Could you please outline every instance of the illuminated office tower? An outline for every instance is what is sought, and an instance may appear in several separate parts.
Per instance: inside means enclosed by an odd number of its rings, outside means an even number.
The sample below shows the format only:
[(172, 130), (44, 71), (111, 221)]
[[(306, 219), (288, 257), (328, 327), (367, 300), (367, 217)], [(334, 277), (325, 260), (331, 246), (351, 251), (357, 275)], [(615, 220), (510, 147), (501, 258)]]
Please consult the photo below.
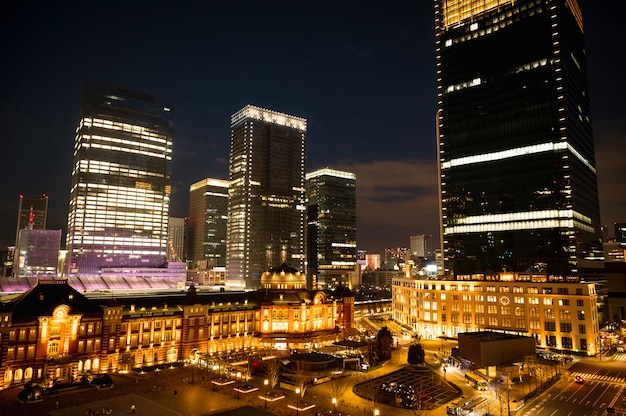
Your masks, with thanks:
[(190, 185), (190, 191), (188, 229), (187, 260), (191, 262), (192, 268), (209, 269), (216, 267), (226, 267), (226, 243), (229, 181), (219, 179), (207, 178)]
[(358, 284), (356, 241), (356, 175), (353, 173), (324, 168), (306, 174), (307, 208), (307, 283), (310, 289), (332, 287), (343, 284), (349, 287)]
[(446, 269), (458, 278), (504, 271), (536, 273), (562, 277), (580, 275), (602, 256), (595, 161), (581, 11), (575, 0), (518, 0), (466, 1), (435, 0), (438, 95), (437, 123), (440, 177), (442, 237)]
[(186, 255), (184, 248), (185, 244), (186, 218), (170, 217), (168, 221), (168, 231), (167, 254), (167, 262), (184, 262)]
[(133, 91), (94, 81), (85, 83), (82, 91), (79, 121), (76, 131), (68, 221), (67, 245), (69, 258), (68, 269), (70, 275), (84, 275), (97, 274), (102, 268), (123, 267), (155, 267), (164, 265), (166, 261), (168, 218), (171, 188), (171, 164), (173, 124), (172, 120), (173, 100), (147, 93)]
[(226, 284), (234, 288), (255, 288), (260, 286), (260, 278), (262, 273), (284, 262), (295, 268), (304, 272), (304, 243), (305, 191), (304, 186), (306, 119), (248, 105), (231, 116), (231, 133), (229, 178), (230, 182), (228, 211), (227, 270)]

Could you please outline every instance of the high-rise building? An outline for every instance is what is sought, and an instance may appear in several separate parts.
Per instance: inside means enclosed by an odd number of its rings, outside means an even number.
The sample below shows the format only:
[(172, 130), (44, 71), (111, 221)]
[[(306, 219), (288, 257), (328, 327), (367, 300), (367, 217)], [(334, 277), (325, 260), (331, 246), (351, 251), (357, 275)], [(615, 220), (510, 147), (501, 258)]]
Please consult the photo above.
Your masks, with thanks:
[(417, 259), (422, 258), (430, 258), (433, 256), (432, 245), (432, 235), (417, 234), (419, 235), (410, 236), (410, 242), (411, 258)]
[(48, 196), (46, 195), (36, 198), (26, 197), (20, 194), (19, 201), (15, 247), (19, 247), (19, 240), (20, 230), (29, 229), (42, 230), (46, 229), (46, 225), (48, 204)]
[(438, 95), (437, 129), (439, 154), (442, 237), (446, 267), (451, 275), (461, 278), (504, 271), (531, 272), (556, 276), (575, 276), (602, 256), (595, 161), (581, 11), (575, 0), (496, 0), (487, 2), (435, 0)]
[(305, 249), (304, 242), (305, 192), (304, 187), (306, 119), (248, 105), (231, 116), (231, 131), (230, 152), (227, 254), (227, 273), (226, 284), (232, 287), (247, 288), (256, 288), (260, 286), (260, 278), (262, 273), (284, 262), (299, 270), (303, 270)]
[(192, 268), (209, 269), (215, 267), (226, 267), (226, 246), (228, 211), (228, 195), (229, 181), (220, 179), (207, 178), (190, 185), (190, 194), (188, 226), (187, 260), (192, 264)]
[(13, 268), (14, 276), (19, 278), (26, 277), (36, 277), (40, 278), (51, 277), (57, 277), (58, 273), (60, 242), (61, 244), (61, 230), (29, 229), (21, 229), (19, 232), (19, 245), (15, 250), (15, 263)]
[(185, 239), (186, 223), (185, 218), (170, 217), (168, 223), (167, 262), (183, 262), (186, 256), (184, 248), (185, 246)]
[(358, 284), (358, 278), (356, 244), (356, 177), (354, 173), (324, 168), (306, 174), (307, 210), (307, 284), (310, 290), (314, 287), (321, 288), (332, 287), (341, 284), (351, 287)]
[(626, 223), (620, 222), (622, 223), (614, 223), (614, 230), (615, 240), (618, 242), (622, 243), (626, 243)]
[(122, 267), (157, 267), (166, 264), (167, 234), (171, 188), (171, 167), (173, 124), (172, 117), (173, 99), (131, 90), (90, 80), (83, 86), (78, 127), (76, 131), (68, 221), (67, 245), (69, 258), (68, 265), (70, 275), (82, 275), (97, 274), (101, 268)]

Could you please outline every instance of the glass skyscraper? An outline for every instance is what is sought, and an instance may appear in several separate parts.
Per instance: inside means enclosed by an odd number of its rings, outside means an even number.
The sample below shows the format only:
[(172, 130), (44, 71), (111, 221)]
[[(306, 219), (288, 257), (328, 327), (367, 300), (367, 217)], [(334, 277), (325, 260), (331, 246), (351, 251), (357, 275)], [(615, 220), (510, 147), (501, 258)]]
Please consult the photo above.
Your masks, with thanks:
[(206, 178), (191, 185), (190, 190), (188, 226), (187, 260), (191, 262), (193, 268), (208, 269), (215, 267), (225, 267), (226, 259), (227, 216), (228, 210), (228, 195), (229, 181), (220, 179)]
[(78, 126), (76, 130), (68, 222), (67, 246), (69, 258), (68, 271), (70, 275), (96, 275), (102, 268), (119, 267), (162, 267), (166, 261), (168, 218), (170, 202), (173, 123), (172, 119), (173, 103), (172, 99), (118, 87), (95, 81), (89, 81), (83, 86)]
[(435, 0), (438, 95), (437, 123), (440, 177), (442, 236), (446, 269), (457, 278), (507, 271), (542, 274), (561, 277), (578, 275), (591, 261), (602, 258), (595, 161), (581, 11), (575, 0), (501, 0), (481, 1), (459, 0)]
[(356, 177), (354, 173), (325, 168), (306, 173), (307, 207), (307, 282), (309, 289), (333, 287), (339, 284), (343, 284), (350, 287), (353, 283), (357, 283), (356, 232)]
[(234, 288), (259, 288), (262, 273), (285, 262), (296, 269), (303, 271), (305, 250), (304, 245), (305, 191), (304, 187), (306, 119), (248, 105), (231, 116), (231, 126), (227, 247), (226, 284)]

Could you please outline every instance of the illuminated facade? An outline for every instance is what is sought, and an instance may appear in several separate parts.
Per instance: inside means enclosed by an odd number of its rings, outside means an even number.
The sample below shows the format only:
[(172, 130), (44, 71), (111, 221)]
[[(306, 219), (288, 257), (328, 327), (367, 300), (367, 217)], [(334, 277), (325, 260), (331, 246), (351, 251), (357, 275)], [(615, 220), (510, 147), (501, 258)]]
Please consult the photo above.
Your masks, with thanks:
[(315, 287), (319, 288), (332, 287), (341, 284), (352, 287), (358, 283), (358, 277), (356, 251), (356, 175), (353, 173), (324, 168), (306, 174), (307, 208), (307, 274), (310, 280), (308, 284), (309, 289)]
[(466, 0), (435, 0), (438, 95), (438, 133), (442, 234), (446, 270), (455, 277), (504, 271), (545, 273), (557, 276), (576, 275), (602, 257), (595, 162), (581, 14), (575, 0), (470, 1)]
[[(76, 382), (86, 373), (124, 373), (134, 369), (209, 357), (218, 358), (241, 352), (249, 353), (261, 349), (287, 354), (292, 349), (312, 349), (344, 339), (343, 334), (354, 325), (354, 298), (349, 290), (340, 293), (302, 290), (289, 285), (289, 289), (272, 289), (247, 292), (226, 292), (198, 293), (193, 286), (183, 295), (100, 298), (89, 299), (68, 284), (67, 280), (39, 280), (36, 286), (3, 306), (0, 313), (0, 390), (33, 381), (46, 384)], [(265, 275), (265, 284), (278, 275), (290, 282), (300, 279), (291, 268), (280, 266)]]
[(17, 223), (15, 247), (20, 247), (20, 230), (26, 230), (30, 229), (39, 230), (45, 230), (46, 226), (48, 202), (48, 197), (45, 195), (39, 198), (31, 198), (20, 195), (19, 198), (19, 203)]
[(259, 288), (261, 274), (275, 265), (285, 262), (302, 271), (304, 266), (305, 190), (304, 186), (306, 119), (248, 105), (231, 117), (228, 218), (227, 255), (227, 275), (226, 284), (234, 288)]
[(191, 185), (190, 190), (188, 227), (188, 253), (187, 260), (191, 262), (192, 268), (207, 269), (215, 267), (226, 267), (226, 246), (228, 211), (228, 194), (229, 182), (221, 179), (206, 178)]
[(102, 267), (161, 267), (166, 263), (167, 233), (171, 188), (171, 165), (173, 128), (171, 99), (125, 89), (92, 81), (85, 84), (81, 98), (80, 119), (76, 132), (68, 222), (67, 246), (70, 258), (68, 264), (70, 275), (97, 275)]
[(392, 300), (394, 320), (408, 326), (425, 338), (457, 337), (459, 333), (482, 331), (496, 331), (532, 337), (537, 347), (588, 355), (596, 355), (601, 349), (597, 307), (597, 296), (594, 284), (557, 282), (551, 282), (529, 276), (527, 282), (520, 276), (510, 276), (505, 280), (495, 281), (458, 281), (424, 280), (397, 276), (393, 280)]

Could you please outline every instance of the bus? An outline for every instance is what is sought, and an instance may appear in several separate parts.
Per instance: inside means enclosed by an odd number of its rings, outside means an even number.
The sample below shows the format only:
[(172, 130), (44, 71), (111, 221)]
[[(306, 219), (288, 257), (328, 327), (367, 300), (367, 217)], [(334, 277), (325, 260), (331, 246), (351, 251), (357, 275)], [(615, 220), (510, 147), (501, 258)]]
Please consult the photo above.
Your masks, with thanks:
[(486, 381), (478, 376), (474, 374), (467, 372), (465, 374), (465, 379), (467, 383), (468, 384), (476, 389), (480, 391), (485, 391), (488, 389), (488, 385)]

